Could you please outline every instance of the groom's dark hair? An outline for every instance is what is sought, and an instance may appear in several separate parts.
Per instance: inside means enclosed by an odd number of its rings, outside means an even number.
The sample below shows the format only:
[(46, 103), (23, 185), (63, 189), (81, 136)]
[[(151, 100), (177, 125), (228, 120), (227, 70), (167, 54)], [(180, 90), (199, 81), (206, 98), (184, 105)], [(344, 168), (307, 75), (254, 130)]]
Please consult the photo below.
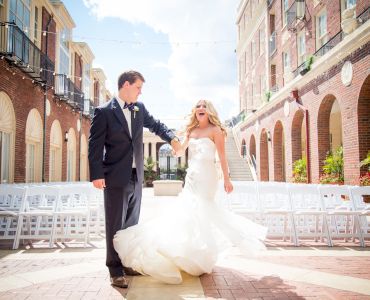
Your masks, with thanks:
[(118, 90), (122, 87), (125, 82), (127, 81), (130, 83), (128, 84), (132, 84), (138, 79), (139, 79), (144, 82), (145, 82), (145, 80), (142, 74), (136, 71), (132, 70), (128, 71), (127, 71), (121, 74), (118, 79)]

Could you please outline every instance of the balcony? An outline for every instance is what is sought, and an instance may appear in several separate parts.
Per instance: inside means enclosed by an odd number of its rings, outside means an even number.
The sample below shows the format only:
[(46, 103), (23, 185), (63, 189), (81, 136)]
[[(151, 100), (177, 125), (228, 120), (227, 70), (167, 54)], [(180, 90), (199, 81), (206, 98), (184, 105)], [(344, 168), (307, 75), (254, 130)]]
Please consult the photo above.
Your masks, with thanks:
[(25, 32), (20, 29), (15, 23), (4, 22), (0, 22), (0, 55), (4, 56), (10, 63), (23, 71), (36, 81), (44, 83), (50, 86), (53, 86), (53, 74), (55, 67), (53, 62), (29, 39)]
[(295, 25), (295, 21), (298, 19), (299, 20), (301, 20), (305, 18), (305, 12), (306, 8), (305, 4), (305, 0), (295, 0), (288, 10), (287, 13), (287, 25), (288, 29), (293, 29)]
[(60, 99), (64, 100), (74, 108), (78, 110), (83, 111), (84, 107), (84, 95), (80, 89), (76, 87), (74, 83), (64, 74), (56, 74), (55, 77), (55, 95), (59, 97)]
[(275, 53), (276, 49), (276, 31), (274, 31), (271, 35), (269, 39), (269, 53), (270, 57)]
[[(327, 42), (318, 49), (314, 54), (315, 57), (319, 57), (323, 56), (331, 50), (336, 46), (344, 39), (345, 35), (343, 31), (340, 31), (335, 35)], [(360, 15), (357, 16), (357, 20), (360, 27), (361, 26), (367, 22), (370, 18), (370, 7), (367, 8), (367, 9), (363, 11)], [(293, 75), (295, 78), (299, 74), (304, 70), (306, 66), (306, 62), (303, 62), (302, 64), (298, 66), (296, 70), (293, 71)]]

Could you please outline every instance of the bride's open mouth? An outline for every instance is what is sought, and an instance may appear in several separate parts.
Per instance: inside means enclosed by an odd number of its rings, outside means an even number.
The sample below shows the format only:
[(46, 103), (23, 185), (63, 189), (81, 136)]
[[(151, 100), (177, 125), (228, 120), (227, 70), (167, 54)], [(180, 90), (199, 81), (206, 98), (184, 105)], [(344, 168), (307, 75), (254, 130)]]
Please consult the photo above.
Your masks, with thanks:
[(204, 116), (206, 114), (204, 112), (200, 112), (199, 115), (200, 116)]

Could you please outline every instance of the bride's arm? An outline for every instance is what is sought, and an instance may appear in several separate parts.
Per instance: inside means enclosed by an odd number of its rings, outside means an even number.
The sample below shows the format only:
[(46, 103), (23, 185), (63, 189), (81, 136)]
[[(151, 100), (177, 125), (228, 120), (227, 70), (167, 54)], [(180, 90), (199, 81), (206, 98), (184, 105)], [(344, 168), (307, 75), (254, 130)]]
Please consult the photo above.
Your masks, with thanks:
[(181, 150), (175, 153), (176, 157), (182, 156), (185, 152), (188, 146), (189, 140), (189, 136), (188, 132), (185, 136), (185, 138), (182, 142), (181, 140)]
[(214, 140), (218, 154), (220, 160), (221, 168), (223, 173), (224, 181), (224, 188), (227, 193), (228, 193), (232, 192), (233, 188), (233, 186), (230, 180), (229, 174), (228, 171), (228, 166), (225, 153), (225, 136), (223, 131), (218, 127), (216, 127), (214, 131)]

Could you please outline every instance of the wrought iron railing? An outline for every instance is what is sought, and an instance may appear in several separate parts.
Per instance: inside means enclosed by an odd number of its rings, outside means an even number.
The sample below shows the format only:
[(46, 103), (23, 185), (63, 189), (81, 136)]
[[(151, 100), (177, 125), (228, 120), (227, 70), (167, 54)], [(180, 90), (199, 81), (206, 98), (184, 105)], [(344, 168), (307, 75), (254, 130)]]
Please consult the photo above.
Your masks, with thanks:
[(84, 95), (80, 89), (64, 74), (56, 74), (55, 77), (55, 88), (54, 90), (56, 95), (62, 99), (67, 101), (71, 106), (77, 109), (82, 111), (84, 108)]
[(20, 29), (14, 22), (0, 22), (0, 54), (4, 56), (17, 67), (34, 79), (38, 81), (46, 83), (51, 86), (53, 85), (53, 74), (55, 67), (54, 63), (29, 39), (25, 32)]
[(295, 0), (289, 8), (287, 12), (287, 24), (288, 28), (289, 28), (293, 27), (296, 20), (299, 19), (303, 18), (305, 14), (305, 0)]

